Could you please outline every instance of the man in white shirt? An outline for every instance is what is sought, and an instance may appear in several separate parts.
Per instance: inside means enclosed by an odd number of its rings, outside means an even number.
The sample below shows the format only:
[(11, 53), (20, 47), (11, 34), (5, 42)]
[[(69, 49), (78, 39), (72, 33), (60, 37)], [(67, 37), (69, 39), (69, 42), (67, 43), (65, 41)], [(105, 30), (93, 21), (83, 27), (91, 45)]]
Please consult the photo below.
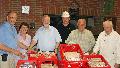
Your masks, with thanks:
[(42, 20), (43, 24), (43, 26), (38, 29), (34, 37), (33, 38), (32, 43), (31, 41), (31, 46), (29, 47), (33, 47), (37, 42), (37, 48), (43, 51), (54, 51), (54, 49), (56, 49), (61, 41), (62, 41), (59, 33), (57, 29), (52, 26), (50, 26), (50, 17), (48, 15), (44, 15)]
[(119, 52), (120, 44), (120, 35), (115, 31), (113, 29), (112, 21), (107, 21), (103, 22), (103, 25), (104, 31), (100, 33), (96, 42), (95, 46), (93, 50), (94, 53), (98, 53), (99, 50), (100, 52), (100, 54), (103, 55), (103, 56), (108, 62), (111, 66), (111, 68), (118, 68), (118, 64), (120, 64), (120, 52), (119, 54), (120, 50)]

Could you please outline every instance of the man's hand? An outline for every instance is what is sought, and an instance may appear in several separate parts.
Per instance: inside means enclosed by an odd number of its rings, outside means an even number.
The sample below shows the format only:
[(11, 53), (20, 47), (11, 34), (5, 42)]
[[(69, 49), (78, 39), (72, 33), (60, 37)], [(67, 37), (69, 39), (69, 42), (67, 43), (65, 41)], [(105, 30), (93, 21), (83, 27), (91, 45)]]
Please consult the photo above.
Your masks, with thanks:
[(85, 52), (84, 55), (89, 55), (89, 52)]
[(25, 57), (25, 55), (20, 55), (20, 58), (24, 59)]
[(114, 67), (117, 68), (119, 68), (119, 64), (117, 64), (115, 63)]
[(58, 52), (58, 48), (55, 48), (55, 52), (57, 55)]
[(22, 53), (20, 51), (16, 50), (15, 51), (13, 48), (12, 53), (18, 56), (20, 56)]
[(26, 49), (29, 51), (32, 50), (32, 46), (30, 46)]
[(60, 42), (56, 42), (56, 43), (55, 50), (54, 48), (56, 55), (58, 52)]
[(0, 50), (2, 50), (8, 52), (12, 54), (14, 54), (21, 57), (22, 58), (24, 58), (21, 52), (17, 50), (10, 48), (5, 45), (1, 43), (0, 44)]
[(96, 53), (94, 52), (92, 53), (90, 54), (92, 55), (96, 55)]
[(26, 57), (23, 55), (22, 54), (20, 51), (16, 50), (12, 50), (12, 53), (18, 56), (23, 59), (24, 58)]

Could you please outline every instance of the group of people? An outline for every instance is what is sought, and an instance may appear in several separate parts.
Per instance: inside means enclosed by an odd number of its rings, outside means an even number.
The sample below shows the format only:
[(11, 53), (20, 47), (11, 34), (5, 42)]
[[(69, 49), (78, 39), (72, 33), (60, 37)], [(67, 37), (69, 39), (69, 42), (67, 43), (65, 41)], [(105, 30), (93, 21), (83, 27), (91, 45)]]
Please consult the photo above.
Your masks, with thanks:
[[(108, 62), (111, 66), (111, 68), (118, 68), (120, 63), (120, 55), (119, 51), (120, 45), (120, 36), (115, 30), (114, 32), (112, 21), (104, 21), (103, 24), (104, 31), (100, 33), (98, 37), (96, 42), (95, 43), (95, 39), (91, 31), (87, 30), (86, 27), (86, 20), (84, 19), (79, 19), (77, 23), (76, 22), (77, 28), (76, 28), (74, 24), (70, 23), (70, 16), (68, 12), (66, 11), (62, 13), (62, 23), (59, 23), (56, 28), (52, 26), (50, 26), (50, 18), (48, 15), (44, 15), (42, 19), (42, 24), (43, 24), (36, 32), (33, 38), (28, 34), (29, 26), (28, 24), (24, 22), (20, 25), (18, 33), (15, 27), (15, 25), (17, 18), (17, 13), (13, 11), (12, 11), (8, 13), (5, 23), (4, 21), (0, 26), (0, 59), (0, 68), (15, 68), (16, 66), (16, 58), (23, 59), (25, 58), (24, 51), (26, 51), (30, 49), (35, 45), (37, 44), (37, 48), (43, 51), (54, 51), (58, 54), (57, 50), (59, 46), (60, 43), (65, 44), (79, 44), (83, 51), (83, 52), (88, 53), (93, 49), (93, 53), (91, 54), (96, 54), (99, 52)], [(4, 54), (8, 54), (7, 59), (7, 61), (2, 61), (2, 55)]]

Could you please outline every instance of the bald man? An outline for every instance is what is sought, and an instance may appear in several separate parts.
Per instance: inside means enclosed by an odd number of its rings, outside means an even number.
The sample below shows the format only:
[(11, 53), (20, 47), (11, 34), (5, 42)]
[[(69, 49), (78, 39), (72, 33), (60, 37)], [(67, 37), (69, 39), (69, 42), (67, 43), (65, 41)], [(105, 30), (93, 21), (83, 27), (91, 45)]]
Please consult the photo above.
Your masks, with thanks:
[(94, 49), (93, 47), (93, 51), (94, 53), (98, 53), (99, 50), (100, 52), (100, 54), (104, 56), (104, 57), (108, 62), (111, 66), (111, 68), (118, 68), (118, 65), (116, 65), (120, 63), (120, 55), (119, 51), (120, 45), (120, 36), (117, 32), (113, 30), (113, 26), (112, 21), (106, 21), (102, 23), (104, 24), (103, 25), (104, 31), (100, 33), (97, 40)]
[(66, 41), (64, 42), (69, 43), (79, 44), (82, 49), (85, 53), (89, 53), (89, 52), (94, 45), (95, 44), (95, 40), (93, 35), (91, 31), (90, 31), (85, 28), (86, 26), (86, 20), (84, 19), (79, 19), (77, 23), (78, 29), (72, 31), (69, 35)]
[[(17, 37), (17, 32), (15, 26), (14, 28), (17, 18), (17, 13), (13, 11), (12, 11), (10, 12), (9, 12), (6, 19), (8, 19), (4, 22), (2, 22), (4, 23), (0, 25), (0, 68), (16, 68), (15, 61), (17, 57), (24, 58), (24, 57), (20, 51), (16, 50), (17, 48), (17, 46), (19, 46), (25, 49), (28, 48), (23, 45), (21, 44), (23, 43), (18, 42)], [(5, 61), (2, 60), (2, 56), (4, 55), (7, 55), (7, 60)]]

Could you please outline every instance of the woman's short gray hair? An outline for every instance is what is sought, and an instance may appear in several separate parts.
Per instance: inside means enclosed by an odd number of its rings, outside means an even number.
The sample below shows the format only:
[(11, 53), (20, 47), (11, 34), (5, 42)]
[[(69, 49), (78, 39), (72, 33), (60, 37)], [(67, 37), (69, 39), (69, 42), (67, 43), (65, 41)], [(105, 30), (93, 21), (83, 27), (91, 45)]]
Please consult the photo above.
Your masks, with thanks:
[(106, 20), (108, 21), (104, 21), (103, 24), (107, 24), (111, 26), (112, 28), (113, 26), (112, 21)]

